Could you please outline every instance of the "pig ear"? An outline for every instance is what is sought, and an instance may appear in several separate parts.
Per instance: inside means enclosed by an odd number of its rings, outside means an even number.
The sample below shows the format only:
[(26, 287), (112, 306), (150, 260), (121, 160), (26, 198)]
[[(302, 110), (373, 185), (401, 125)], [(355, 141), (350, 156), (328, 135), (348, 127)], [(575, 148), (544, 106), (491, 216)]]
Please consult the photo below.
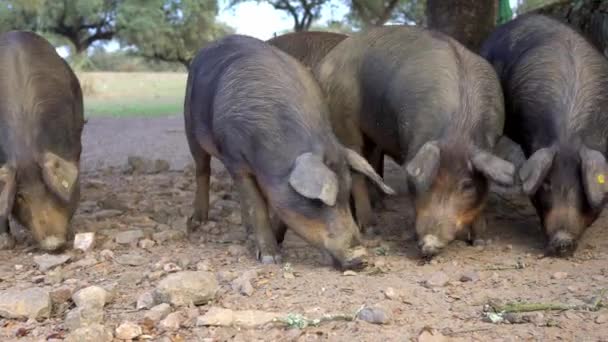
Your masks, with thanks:
[(78, 178), (79, 172), (77, 165), (73, 162), (69, 162), (53, 153), (49, 152), (45, 152), (43, 158), (42, 163), (42, 173), (45, 184), (58, 196), (63, 200), (67, 202), (70, 201), (72, 195)]
[(431, 141), (424, 144), (419, 150), (412, 160), (407, 164), (406, 169), (408, 176), (413, 182), (416, 188), (416, 190), (422, 192), (429, 188), (438, 171), (440, 159), (440, 149), (436, 141)]
[(471, 159), (474, 168), (493, 181), (501, 185), (509, 186), (514, 184), (514, 180), (515, 168), (513, 164), (492, 154), (484, 150), (476, 148)]
[(289, 183), (294, 190), (303, 196), (312, 199), (318, 199), (329, 206), (335, 205), (338, 191), (338, 182), (336, 174), (325, 165), (320, 157), (309, 152), (302, 154), (296, 158), (294, 166), (289, 178)]
[(376, 184), (381, 190), (387, 194), (391, 195), (396, 194), (394, 190), (386, 184), (384, 182), (381, 176), (377, 174), (373, 168), (367, 161), (367, 160), (360, 155), (356, 152), (348, 148), (344, 148), (346, 153), (347, 160), (350, 167), (354, 170), (366, 176)]
[(530, 195), (535, 193), (547, 175), (552, 165), (556, 149), (547, 147), (548, 148), (542, 148), (533, 153), (528, 160), (524, 162), (519, 171), (519, 177), (522, 183), (522, 189), (525, 194)]
[(0, 168), (0, 218), (7, 218), (12, 210), (14, 200), (16, 191), (16, 174), (14, 169), (9, 166), (5, 165)]
[(603, 154), (597, 150), (593, 150), (583, 146), (579, 152), (581, 160), (582, 176), (584, 189), (588, 200), (590, 204), (593, 208), (599, 208), (604, 202), (605, 196), (608, 189), (607, 187), (608, 167), (606, 160)]

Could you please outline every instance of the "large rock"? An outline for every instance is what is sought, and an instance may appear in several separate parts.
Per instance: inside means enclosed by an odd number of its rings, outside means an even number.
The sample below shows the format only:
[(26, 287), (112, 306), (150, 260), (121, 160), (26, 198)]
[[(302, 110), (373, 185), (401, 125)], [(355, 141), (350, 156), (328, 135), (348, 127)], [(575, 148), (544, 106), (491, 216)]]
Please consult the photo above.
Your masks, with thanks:
[(186, 306), (191, 304), (198, 305), (204, 304), (213, 299), (218, 289), (218, 284), (214, 274), (209, 272), (201, 271), (185, 271), (172, 274), (161, 280), (154, 292), (154, 296), (156, 303), (169, 303), (175, 306)]
[(116, 338), (124, 340), (131, 340), (136, 338), (143, 334), (142, 328), (138, 325), (132, 322), (125, 322), (116, 328)]
[(35, 319), (48, 318), (50, 315), (52, 306), (52, 302), (48, 291), (46, 291), (40, 288), (28, 288), (30, 289), (22, 290), (11, 289), (0, 292), (0, 317), (19, 319)]
[(233, 326), (245, 328), (253, 328), (267, 324), (275, 320), (281, 316), (277, 313), (254, 310), (233, 311), (233, 310), (216, 307), (212, 307), (205, 315), (198, 317), (196, 324), (198, 326)]
[(109, 297), (108, 292), (104, 289), (98, 286), (91, 286), (80, 290), (74, 294), (72, 298), (77, 307), (84, 308), (95, 308), (102, 309), (106, 304)]
[(103, 288), (96, 286), (91, 286), (80, 290), (73, 295), (72, 298), (77, 307), (71, 311), (67, 313), (64, 324), (68, 329), (73, 331), (85, 326), (102, 323), (104, 318), (103, 308), (107, 303), (109, 296), (108, 292)]
[(136, 229), (138, 230), (133, 230), (123, 231), (116, 234), (115, 239), (116, 243), (126, 245), (136, 245), (139, 240), (143, 238), (144, 238), (144, 233), (142, 230)]
[(65, 342), (113, 342), (113, 336), (111, 330), (99, 324), (94, 324), (89, 326), (88, 326), (77, 329), (71, 333), (66, 337)]

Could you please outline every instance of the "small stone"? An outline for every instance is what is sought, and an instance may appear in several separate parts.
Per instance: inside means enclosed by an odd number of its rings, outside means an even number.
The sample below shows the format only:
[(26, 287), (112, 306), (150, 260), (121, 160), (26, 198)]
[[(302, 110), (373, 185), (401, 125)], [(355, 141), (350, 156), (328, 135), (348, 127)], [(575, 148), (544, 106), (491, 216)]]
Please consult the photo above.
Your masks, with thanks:
[(393, 300), (397, 298), (398, 297), (396, 292), (394, 288), (390, 287), (388, 287), (384, 292), (385, 297), (388, 299)]
[(179, 329), (181, 325), (183, 318), (180, 312), (173, 312), (175, 313), (171, 313), (164, 319), (159, 323), (159, 326), (162, 330), (167, 331), (175, 331)]
[(234, 272), (226, 270), (220, 270), (217, 274), (217, 278), (220, 283), (227, 283), (232, 281), (237, 278), (237, 276)]
[(14, 264), (14, 267), (16, 271), (20, 271), (23, 270), (24, 266), (20, 264), (16, 264), (15, 266)]
[(133, 340), (143, 334), (142, 330), (140, 326), (132, 322), (127, 322), (122, 323), (122, 324), (116, 328), (116, 332), (115, 336), (117, 339), (128, 340)]
[(138, 297), (136, 306), (137, 310), (147, 309), (151, 309), (154, 306), (155, 302), (152, 290), (144, 293)]
[(109, 261), (113, 259), (114, 259), (114, 255), (113, 251), (107, 249), (100, 251), (100, 257), (105, 260)]
[(101, 209), (112, 210), (127, 211), (128, 207), (119, 199), (117, 195), (113, 194), (111, 194), (106, 197), (98, 201), (97, 204)]
[(147, 274), (147, 278), (152, 281), (154, 281), (158, 280), (164, 276), (165, 274), (165, 272), (161, 270), (159, 271), (151, 272)]
[(142, 280), (142, 276), (141, 272), (125, 272), (120, 276), (119, 283), (119, 284), (127, 286), (131, 286), (138, 285)]
[(102, 324), (104, 317), (104, 313), (102, 308), (94, 307), (77, 307), (67, 313), (64, 320), (64, 326), (69, 330), (73, 331), (86, 326), (93, 324)]
[(72, 296), (72, 298), (77, 307), (84, 308), (91, 308), (102, 309), (106, 304), (108, 300), (109, 296), (108, 292), (104, 288), (97, 286), (92, 286), (85, 288), (78, 291)]
[(552, 275), (552, 279), (559, 280), (566, 279), (568, 277), (568, 273), (564, 272), (557, 272)]
[(358, 274), (357, 272), (350, 270), (348, 270), (343, 272), (343, 276), (357, 276)]
[(443, 287), (447, 285), (449, 281), (449, 277), (446, 273), (442, 272), (435, 272), (424, 282), (424, 286), (428, 288), (432, 288)]
[(10, 289), (0, 292), (0, 317), (19, 319), (35, 319), (48, 318), (51, 312), (52, 302), (48, 292), (40, 288), (35, 287), (24, 290)]
[(232, 289), (239, 292), (241, 294), (247, 296), (252, 296), (254, 289), (251, 283), (251, 280), (257, 277), (257, 270), (251, 270), (246, 272), (245, 272), (239, 277), (232, 281)]
[(160, 321), (166, 317), (170, 312), (171, 314), (171, 309), (170, 305), (166, 303), (163, 303), (156, 306), (152, 307), (149, 311), (145, 313), (144, 318), (144, 322), (149, 326), (153, 326)]
[(150, 249), (155, 246), (156, 242), (152, 240), (148, 239), (143, 239), (138, 242), (138, 246), (143, 249)]
[(152, 237), (154, 241), (159, 244), (159, 245), (164, 243), (165, 242), (176, 241), (184, 239), (186, 235), (183, 231), (171, 230), (166, 230), (156, 233), (154, 233)]
[(75, 235), (74, 240), (74, 249), (76, 249), (80, 250), (84, 252), (88, 252), (93, 249), (95, 240), (95, 233), (93, 232), (87, 232), (85, 233), (79, 233)]
[(241, 225), (242, 223), (241, 215), (239, 211), (232, 211), (232, 213), (227, 217), (227, 221), (232, 224), (237, 225)]
[(107, 219), (113, 218), (119, 216), (123, 214), (123, 211), (119, 210), (99, 210), (93, 214), (93, 218), (97, 220), (97, 221), (101, 221)]
[(175, 306), (186, 306), (191, 304), (198, 305), (204, 304), (214, 298), (219, 286), (213, 273), (201, 271), (183, 271), (169, 275), (160, 281), (154, 293), (154, 297), (157, 303), (169, 303)]
[(179, 267), (179, 266), (174, 263), (168, 263), (164, 265), (163, 266), (163, 271), (167, 273), (173, 273), (178, 272), (183, 270)]
[(608, 314), (604, 313), (602, 314), (600, 314), (596, 317), (595, 322), (597, 324), (603, 324), (608, 323)]
[(177, 262), (178, 266), (182, 269), (187, 269), (190, 265), (192, 262), (189, 257), (183, 256), (179, 258)]
[(35, 284), (39, 284), (45, 281), (45, 276), (43, 275), (38, 275), (33, 277), (32, 276), (31, 282)]
[(53, 290), (49, 293), (51, 299), (54, 304), (61, 304), (65, 303), (69, 301), (73, 294), (73, 289), (67, 286), (63, 286)]
[(480, 280), (480, 277), (478, 273), (476, 272), (470, 271), (472, 272), (467, 272), (462, 275), (460, 279), (461, 282), (476, 282)]
[(385, 310), (379, 307), (366, 307), (359, 311), (357, 318), (366, 322), (374, 324), (387, 324), (389, 320), (389, 317)]
[(37, 255), (32, 258), (37, 265), (39, 270), (43, 272), (65, 263), (71, 259), (71, 256), (62, 254), (63, 255), (56, 255), (45, 254), (41, 255)]
[(98, 260), (93, 256), (87, 256), (85, 258), (73, 263), (67, 267), (69, 267), (69, 269), (73, 269), (86, 268), (98, 264)]
[(115, 258), (116, 262), (122, 265), (131, 266), (140, 266), (145, 264), (148, 263), (148, 259), (140, 255), (136, 254), (125, 254)]
[(54, 268), (56, 269), (51, 270), (46, 273), (46, 281), (51, 284), (57, 284), (61, 283), (64, 279), (64, 273), (61, 267)]
[(116, 234), (115, 239), (116, 243), (126, 245), (135, 245), (140, 239), (144, 238), (144, 233), (143, 231), (138, 229), (139, 230), (131, 230), (120, 232)]
[(91, 325), (82, 327), (77, 329), (71, 333), (66, 337), (65, 342), (113, 342), (113, 336), (111, 331), (100, 324), (93, 324)]

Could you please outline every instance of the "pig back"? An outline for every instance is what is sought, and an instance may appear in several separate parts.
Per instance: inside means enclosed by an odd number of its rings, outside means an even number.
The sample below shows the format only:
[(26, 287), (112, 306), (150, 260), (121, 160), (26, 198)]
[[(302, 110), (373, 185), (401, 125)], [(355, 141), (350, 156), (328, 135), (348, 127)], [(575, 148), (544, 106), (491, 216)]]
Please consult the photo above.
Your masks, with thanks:
[(321, 97), (320, 90), (309, 71), (293, 58), (263, 42), (251, 37), (232, 35), (202, 50), (193, 62), (189, 82), (190, 94), (188, 98), (192, 125), (198, 140), (203, 141), (210, 137), (220, 159), (230, 168), (254, 167), (258, 173), (269, 176), (288, 172), (296, 156), (304, 152), (324, 148), (337, 148), (336, 141), (332, 137), (327, 115), (327, 109)]
[(306, 32), (294, 32), (275, 37), (269, 40), (268, 43), (276, 47), (295, 58), (308, 68), (313, 68), (338, 44), (348, 36), (330, 32), (322, 32), (308, 31)]
[(527, 150), (533, 145), (538, 148), (556, 141), (569, 142), (581, 140), (589, 147), (606, 152), (606, 142), (608, 138), (608, 116), (605, 112), (608, 105), (608, 62), (585, 38), (569, 27), (553, 19), (538, 15), (527, 15), (501, 26), (488, 38), (481, 51), (482, 55), (492, 62), (500, 77), (506, 95), (505, 102), (508, 115), (504, 132)]
[(82, 97), (79, 82), (70, 68), (47, 41), (33, 33), (16, 31), (4, 33), (0, 38), (0, 147), (3, 151), (5, 158), (26, 161), (45, 151), (51, 151), (71, 161), (79, 161), (81, 148), (81, 134), (84, 123)]
[[(317, 70), (321, 82), (328, 97), (331, 113), (344, 113), (344, 98), (351, 102), (349, 106), (355, 107), (361, 130), (393, 157), (401, 161), (411, 158), (425, 142), (450, 136), (462, 136), (483, 148), (492, 148), (502, 131), (504, 120), (503, 102), (499, 84), (494, 71), (488, 63), (445, 35), (420, 28), (401, 26), (388, 26), (370, 30), (360, 35), (350, 37), (329, 53)], [(354, 91), (356, 96), (344, 96), (349, 91)], [(336, 118), (336, 124), (346, 118)], [(349, 88), (349, 82), (358, 86)], [(353, 97), (357, 103), (351, 105)]]

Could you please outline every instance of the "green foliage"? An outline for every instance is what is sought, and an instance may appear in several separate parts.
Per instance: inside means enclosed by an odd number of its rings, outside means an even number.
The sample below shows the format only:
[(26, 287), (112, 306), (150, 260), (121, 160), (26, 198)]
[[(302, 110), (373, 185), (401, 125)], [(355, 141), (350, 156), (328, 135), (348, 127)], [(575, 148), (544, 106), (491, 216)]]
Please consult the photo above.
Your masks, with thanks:
[(502, 24), (512, 19), (513, 13), (510, 5), (510, 1), (508, 0), (499, 0), (499, 7), (497, 23)]
[(187, 66), (198, 50), (206, 44), (232, 31), (228, 26), (216, 22), (215, 18), (218, 11), (216, 0), (130, 0), (123, 3), (119, 8), (117, 18), (117, 26), (120, 32), (119, 39), (124, 46), (134, 46), (136, 51), (143, 56), (166, 61), (177, 61)]

